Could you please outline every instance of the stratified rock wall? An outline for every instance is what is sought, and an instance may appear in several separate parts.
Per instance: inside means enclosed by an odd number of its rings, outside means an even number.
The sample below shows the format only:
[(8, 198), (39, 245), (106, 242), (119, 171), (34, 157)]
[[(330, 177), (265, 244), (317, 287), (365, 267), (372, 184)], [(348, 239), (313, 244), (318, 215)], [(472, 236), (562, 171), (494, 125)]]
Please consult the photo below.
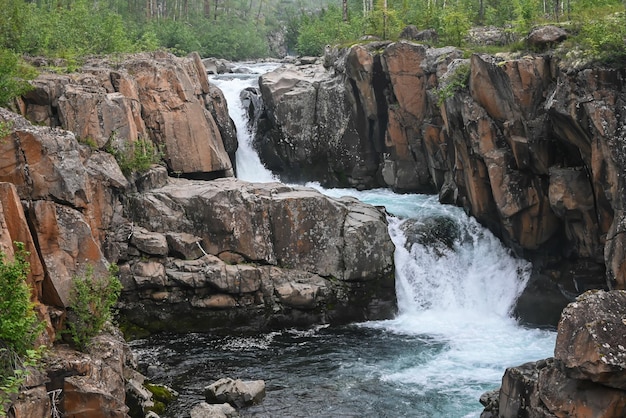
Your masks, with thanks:
[(332, 200), (313, 189), (290, 187), (278, 183), (252, 184), (232, 179), (221, 179), (210, 182), (170, 179), (167, 184), (143, 193), (129, 196), (126, 206), (134, 225), (125, 227), (112, 244), (121, 267), (125, 290), (122, 311), (134, 322), (148, 329), (201, 330), (220, 328), (243, 328), (251, 330), (292, 325), (310, 325), (316, 323), (344, 323), (348, 321), (389, 317), (395, 311), (395, 295), (393, 275), (393, 245), (388, 235), (386, 220), (382, 211), (353, 199)]

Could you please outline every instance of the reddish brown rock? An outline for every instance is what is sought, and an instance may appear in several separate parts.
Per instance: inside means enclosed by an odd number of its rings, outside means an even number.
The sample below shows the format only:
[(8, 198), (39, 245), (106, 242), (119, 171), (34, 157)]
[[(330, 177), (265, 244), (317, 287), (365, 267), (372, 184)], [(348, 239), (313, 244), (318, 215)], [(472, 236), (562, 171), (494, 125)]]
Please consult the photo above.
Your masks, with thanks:
[(117, 334), (101, 334), (96, 336), (87, 353), (81, 353), (62, 346), (55, 347), (49, 355), (47, 370), (50, 381), (47, 386), (52, 390), (62, 389), (61, 403), (58, 408), (63, 412), (63, 416), (79, 418), (103, 417), (127, 418), (128, 408), (125, 404), (125, 390), (124, 369), (133, 365), (132, 354), (121, 336)]
[(626, 392), (606, 387), (602, 385), (585, 380), (579, 380), (570, 378), (557, 367), (550, 367), (540, 370), (537, 386), (538, 394), (542, 402), (551, 413), (546, 416), (587, 418), (614, 418), (626, 416)]
[[(80, 140), (102, 149), (108, 146), (119, 149), (128, 148), (128, 144), (141, 139), (150, 140), (159, 146), (171, 172), (212, 177), (233, 175), (232, 166), (223, 142), (221, 132), (229, 136), (230, 149), (236, 149), (236, 139), (231, 121), (227, 116), (225, 101), (215, 100), (221, 98), (208, 83), (205, 69), (196, 53), (187, 58), (177, 58), (167, 53), (160, 52), (152, 54), (135, 54), (120, 62), (112, 63), (104, 59), (89, 61), (80, 73), (68, 78), (44, 74), (34, 81), (35, 90), (24, 96), (25, 114), (34, 121), (64, 128), (73, 132)], [(215, 116), (224, 127), (220, 129), (215, 121)]]
[(27, 219), (22, 208), (21, 202), (18, 195), (15, 187), (9, 183), (0, 183), (0, 251), (12, 258), (14, 251), (14, 242), (20, 242), (24, 244), (25, 250), (29, 252), (27, 259), (30, 265), (30, 272), (28, 279), (35, 299), (41, 300), (42, 292), (42, 284), (44, 280), (44, 272), (43, 267), (38, 256), (37, 250), (29, 229)]
[(555, 357), (564, 363), (566, 375), (571, 378), (588, 380), (626, 391), (626, 291), (616, 290), (611, 292), (597, 291), (590, 291), (578, 297), (576, 301), (567, 306), (563, 312), (559, 324), (555, 352)]
[(211, 114), (205, 107), (203, 96), (210, 93), (205, 70), (198, 71), (201, 64), (195, 55), (190, 58), (179, 60), (168, 54), (156, 53), (149, 57), (139, 57), (125, 62), (123, 68), (131, 74), (136, 84), (144, 122), (150, 133), (152, 141), (163, 147), (166, 161), (171, 172), (192, 173), (206, 173), (213, 172), (232, 175), (232, 166), (223, 144), (219, 130)]
[(74, 209), (48, 201), (34, 201), (30, 209), (29, 214), (38, 240), (40, 256), (44, 262), (46, 273), (43, 290), (42, 301), (47, 304), (62, 307), (68, 307), (71, 286), (73, 277), (86, 274), (87, 265), (93, 267), (93, 275), (100, 275), (107, 274), (108, 269), (98, 243), (94, 240), (91, 229), (82, 214)]

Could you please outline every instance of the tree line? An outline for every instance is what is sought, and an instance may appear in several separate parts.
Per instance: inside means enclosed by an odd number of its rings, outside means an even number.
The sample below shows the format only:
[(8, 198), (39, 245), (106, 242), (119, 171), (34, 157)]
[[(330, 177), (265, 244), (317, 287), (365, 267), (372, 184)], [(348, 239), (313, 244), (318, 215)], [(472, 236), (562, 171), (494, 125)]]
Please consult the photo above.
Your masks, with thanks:
[[(591, 36), (598, 37), (600, 31), (607, 29), (607, 18), (624, 22), (624, 11), (626, 0), (341, 0), (313, 18), (304, 17), (300, 29), (301, 38), (297, 46), (300, 53), (314, 54), (327, 43), (350, 42), (357, 33), (362, 36), (371, 35), (386, 39), (396, 39), (403, 28), (410, 24), (415, 25), (420, 29), (436, 29), (442, 44), (461, 46), (469, 29), (474, 26), (496, 26), (523, 37), (533, 26), (540, 24), (554, 23), (566, 26), (572, 33), (584, 35), (579, 39)], [(623, 29), (615, 33), (606, 33), (607, 37), (626, 36)], [(602, 43), (602, 39), (595, 39), (592, 43)], [(344, 27), (339, 26), (338, 22), (344, 22)]]
[(26, 55), (62, 58), (66, 70), (73, 70), (84, 56), (166, 49), (181, 56), (195, 50), (202, 55), (237, 60), (274, 56), (284, 52), (285, 46), (291, 54), (320, 55), (327, 44), (345, 44), (366, 38), (396, 39), (404, 26), (414, 25), (419, 29), (435, 29), (439, 44), (462, 46), (471, 26), (494, 25), (516, 34), (525, 34), (533, 25), (554, 22), (567, 26), (585, 48), (603, 61), (625, 57), (626, 22), (624, 18), (625, 0), (0, 0), (3, 17), (0, 21), (0, 106), (26, 86), (21, 80), (33, 74), (18, 57)]

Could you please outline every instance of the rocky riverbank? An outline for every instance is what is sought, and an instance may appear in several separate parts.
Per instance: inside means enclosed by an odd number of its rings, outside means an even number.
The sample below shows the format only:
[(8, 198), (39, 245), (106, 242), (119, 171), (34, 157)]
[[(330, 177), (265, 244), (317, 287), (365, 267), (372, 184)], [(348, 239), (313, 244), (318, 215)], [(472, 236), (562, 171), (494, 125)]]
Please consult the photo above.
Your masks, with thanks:
[[(245, 184), (231, 178), (236, 168), (231, 157), (238, 146), (222, 93), (206, 80), (206, 70), (197, 55), (182, 59), (163, 53), (135, 55), (123, 60), (91, 60), (77, 75), (40, 75), (34, 90), (21, 99), (17, 108), (34, 123), (0, 108), (0, 120), (11, 129), (1, 141), (2, 250), (12, 255), (12, 242), (21, 240), (30, 252), (30, 278), (39, 313), (48, 324), (48, 342), (62, 329), (72, 278), (90, 264), (98, 275), (113, 261), (119, 265), (124, 286), (121, 309), (136, 324), (149, 329), (207, 330), (216, 328), (245, 330), (387, 317), (395, 311), (392, 253), (383, 212), (350, 199), (332, 200), (308, 188)], [(535, 274), (518, 307), (518, 315), (529, 323), (556, 323), (562, 307), (589, 288), (624, 289), (624, 69), (567, 67), (550, 53), (508, 58), (480, 54), (464, 59), (454, 47), (437, 49), (410, 42), (359, 44), (344, 50), (328, 50), (323, 64), (284, 68), (261, 78), (261, 93), (265, 106), (256, 125), (259, 127), (257, 144), (264, 161), (287, 180), (322, 180), (325, 184), (364, 188), (387, 186), (399, 191), (438, 192), (442, 201), (462, 206), (502, 238), (518, 254), (534, 261)], [(530, 404), (513, 393), (507, 386), (498, 395), (500, 411), (527, 413), (535, 417), (583, 409), (569, 408), (571, 398), (584, 405), (597, 390), (613, 399), (611, 390), (623, 397), (623, 342), (619, 321), (598, 323), (595, 329), (591, 318), (568, 328), (566, 312), (559, 327), (560, 347), (579, 347), (590, 355), (557, 348), (555, 359), (528, 367), (537, 378), (524, 379), (526, 387), (538, 388)], [(124, 382), (125, 371), (129, 369), (123, 342), (120, 349), (104, 351), (113, 374), (89, 367), (60, 366), (53, 374), (50, 370), (32, 388), (36, 401), (23, 396), (15, 402), (13, 415), (44, 416), (52, 409), (47, 392), (60, 388), (68, 393), (80, 393), (79, 403), (93, 405), (103, 416), (125, 416), (125, 406), (108, 400), (120, 398), (119, 386), (104, 388), (87, 376), (101, 376), (102, 381)], [(140, 174), (125, 166), (125, 174), (113, 155), (138, 148), (140, 157), (147, 143), (162, 164)], [(592, 392), (563, 391), (565, 398), (552, 397), (541, 381), (579, 388), (595, 381)], [(620, 291), (601, 293), (608, 312), (616, 302), (622, 308)], [(567, 309), (597, 312), (599, 305), (581, 300)], [(605, 343), (618, 351), (586, 352), (584, 348)], [(58, 407), (67, 413), (74, 410), (68, 394)], [(568, 340), (566, 329), (584, 329), (594, 338), (574, 333)], [(528, 404), (538, 406), (544, 415), (532, 415)]]
[[(125, 343), (118, 339), (115, 347), (98, 339), (86, 355), (53, 343), (65, 325), (73, 278), (91, 267), (94, 275), (106, 274), (110, 263), (117, 263), (124, 288), (119, 308), (126, 321), (150, 330), (240, 332), (246, 330), (387, 318), (395, 312), (393, 249), (383, 211), (351, 199), (333, 200), (312, 189), (287, 187), (281, 184), (253, 185), (233, 179), (234, 166), (229, 156), (237, 149), (236, 135), (220, 90), (208, 84), (205, 68), (196, 54), (182, 60), (166, 53), (132, 55), (119, 63), (102, 60), (90, 62), (76, 75), (43, 74), (34, 83), (35, 88), (18, 103), (18, 108), (32, 121), (0, 108), (0, 121), (7, 132), (0, 142), (3, 163), (0, 169), (2, 251), (12, 256), (14, 240), (25, 243), (32, 269), (29, 277), (40, 318), (48, 324), (46, 342), (52, 347), (51, 366), (33, 382), (28, 382), (28, 393), (14, 401), (11, 416), (48, 416), (55, 407), (67, 416), (127, 416), (128, 409), (124, 404), (124, 386), (132, 376), (132, 357)], [(137, 157), (160, 163), (140, 173)]]

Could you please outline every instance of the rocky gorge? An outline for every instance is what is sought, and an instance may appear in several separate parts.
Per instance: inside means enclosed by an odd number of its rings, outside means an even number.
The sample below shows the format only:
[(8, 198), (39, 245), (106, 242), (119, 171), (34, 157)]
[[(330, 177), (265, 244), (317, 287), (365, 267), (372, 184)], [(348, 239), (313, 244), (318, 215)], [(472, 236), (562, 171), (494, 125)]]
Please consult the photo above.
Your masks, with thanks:
[[(111, 263), (118, 263), (124, 288), (119, 311), (132, 323), (152, 331), (164, 330), (229, 332), (386, 318), (395, 312), (393, 249), (383, 211), (350, 198), (330, 199), (309, 188), (279, 184), (250, 184), (233, 179), (236, 138), (221, 92), (207, 81), (204, 65), (196, 54), (181, 60), (163, 52), (116, 61), (94, 60), (75, 75), (41, 75), (16, 108), (32, 122), (2, 109), (0, 117), (12, 130), (0, 143), (3, 222), (1, 241), (5, 252), (12, 253), (11, 241), (24, 241), (31, 254), (31, 280), (41, 316), (49, 322), (48, 338), (61, 329), (72, 278), (88, 264), (101, 273)], [(555, 359), (507, 371), (500, 392), (484, 400), (492, 416), (556, 416), (590, 410), (590, 416), (617, 416), (624, 411), (624, 330), (623, 211), (624, 69), (568, 68), (550, 53), (506, 59), (478, 54), (464, 60), (461, 51), (403, 41), (395, 43), (373, 43), (328, 50), (322, 64), (287, 66), (260, 78), (263, 107), (250, 110), (258, 115), (256, 144), (263, 161), (286, 181), (318, 180), (329, 186), (386, 187), (405, 192), (438, 192), (442, 202), (458, 204), (493, 231), (519, 255), (533, 261), (534, 276), (516, 311), (523, 321), (535, 324), (555, 324), (564, 306), (587, 289), (607, 289), (586, 294), (567, 308), (560, 322)], [(13, 416), (43, 416), (51, 407), (47, 392), (61, 387), (65, 394), (61, 409), (68, 416), (125, 416), (127, 409), (120, 401), (133, 361), (118, 336), (119, 348), (95, 356), (91, 366), (67, 366), (29, 386), (29, 392), (13, 404)], [(110, 151), (127, 149), (146, 140), (155, 145), (164, 164), (142, 173), (123, 173)], [(606, 395), (612, 408), (587, 401)]]
[[(395, 306), (392, 256), (394, 247), (387, 233), (384, 212), (353, 199), (332, 200), (313, 190), (277, 184), (251, 185), (232, 179), (233, 167), (228, 153), (236, 148), (236, 140), (221, 92), (209, 86), (203, 64), (197, 55), (184, 59), (159, 53), (149, 56), (134, 56), (124, 63), (115, 65), (100, 61), (74, 76), (42, 75), (35, 83), (35, 89), (18, 104), (22, 112), (38, 125), (2, 108), (0, 116), (9, 133), (2, 139), (2, 251), (11, 255), (14, 241), (24, 242), (30, 254), (30, 281), (41, 319), (48, 323), (47, 341), (52, 342), (63, 329), (73, 278), (92, 268), (94, 275), (105, 274), (110, 263), (118, 264), (124, 289), (119, 313), (135, 325), (150, 330), (205, 331), (220, 327), (225, 331), (343, 322), (392, 316)], [(11, 416), (45, 416), (54, 407), (66, 416), (127, 416), (128, 409), (124, 404), (125, 381), (137, 380), (132, 370), (132, 356), (118, 335), (112, 352), (104, 348), (115, 343), (93, 343), (93, 358), (64, 364), (72, 355), (64, 344), (53, 350), (51, 362), (58, 365), (28, 385), (30, 391), (12, 405)], [(145, 141), (153, 142), (165, 164), (140, 173), (123, 173), (113, 155)], [(60, 389), (59, 406), (53, 405), (46, 394)]]

